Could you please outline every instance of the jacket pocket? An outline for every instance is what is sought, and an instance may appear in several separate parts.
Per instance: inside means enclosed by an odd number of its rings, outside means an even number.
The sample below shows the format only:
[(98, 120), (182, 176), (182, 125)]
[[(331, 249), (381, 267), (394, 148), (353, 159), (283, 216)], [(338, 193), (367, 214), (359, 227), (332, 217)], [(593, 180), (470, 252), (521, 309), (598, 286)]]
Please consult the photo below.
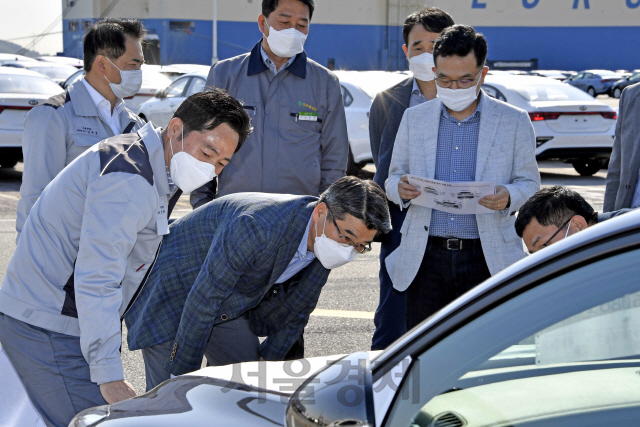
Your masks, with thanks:
[(516, 240), (521, 238), (517, 235), (515, 228), (515, 217), (511, 217), (507, 224), (502, 227), (502, 232), (505, 243), (508, 243)]

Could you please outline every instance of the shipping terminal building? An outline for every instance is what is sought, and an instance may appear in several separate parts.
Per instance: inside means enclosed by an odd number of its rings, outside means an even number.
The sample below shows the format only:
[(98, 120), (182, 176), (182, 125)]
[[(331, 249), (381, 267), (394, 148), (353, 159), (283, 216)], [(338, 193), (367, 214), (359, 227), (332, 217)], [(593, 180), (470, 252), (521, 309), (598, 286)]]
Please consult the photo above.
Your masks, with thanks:
[[(512, 69), (540, 69), (577, 70), (590, 69), (640, 69), (640, 49), (636, 48), (640, 35), (640, 0), (432, 0), (427, 2), (412, 0), (316, 0), (316, 7), (305, 48), (310, 58), (330, 68), (352, 70), (407, 70), (407, 63), (402, 50), (402, 24), (407, 15), (428, 5), (439, 7), (451, 14), (456, 23), (471, 25), (484, 34), (489, 44), (488, 59), (493, 68)], [(214, 51), (214, 16), (217, 30), (217, 57), (221, 60), (249, 52), (261, 36), (257, 22), (262, 0), (62, 0), (64, 56), (82, 58), (82, 36), (92, 24), (105, 17), (141, 19), (149, 32), (145, 45), (145, 57), (148, 63), (161, 65), (193, 63), (211, 65)]]

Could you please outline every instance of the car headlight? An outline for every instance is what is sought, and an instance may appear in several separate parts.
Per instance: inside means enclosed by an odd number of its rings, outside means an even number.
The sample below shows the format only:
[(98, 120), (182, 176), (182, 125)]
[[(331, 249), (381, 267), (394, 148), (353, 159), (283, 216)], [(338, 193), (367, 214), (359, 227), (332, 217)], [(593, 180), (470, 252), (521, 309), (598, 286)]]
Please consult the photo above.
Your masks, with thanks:
[(106, 418), (109, 414), (109, 405), (104, 405), (85, 410), (76, 415), (69, 425), (69, 427), (86, 427), (95, 426), (97, 422), (98, 422)]

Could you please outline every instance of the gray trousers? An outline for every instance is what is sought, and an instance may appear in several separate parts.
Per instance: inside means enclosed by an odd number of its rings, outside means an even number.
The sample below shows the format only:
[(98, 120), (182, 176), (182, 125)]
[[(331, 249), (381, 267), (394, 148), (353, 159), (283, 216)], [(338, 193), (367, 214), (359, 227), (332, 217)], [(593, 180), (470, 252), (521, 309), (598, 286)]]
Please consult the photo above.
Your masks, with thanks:
[(90, 381), (90, 368), (81, 351), (79, 338), (50, 331), (33, 326), (0, 313), (0, 342), (25, 387), (31, 401), (48, 427), (67, 427), (76, 414), (90, 407), (108, 404), (102, 396), (98, 385)]
[[(259, 337), (251, 331), (248, 320), (244, 316), (213, 326), (205, 351), (205, 356), (207, 360), (207, 366), (222, 366), (235, 363), (259, 360)], [(149, 391), (170, 378), (170, 373), (164, 368), (171, 355), (173, 347), (172, 340), (146, 348), (142, 349), (145, 366), (146, 384), (146, 391)]]

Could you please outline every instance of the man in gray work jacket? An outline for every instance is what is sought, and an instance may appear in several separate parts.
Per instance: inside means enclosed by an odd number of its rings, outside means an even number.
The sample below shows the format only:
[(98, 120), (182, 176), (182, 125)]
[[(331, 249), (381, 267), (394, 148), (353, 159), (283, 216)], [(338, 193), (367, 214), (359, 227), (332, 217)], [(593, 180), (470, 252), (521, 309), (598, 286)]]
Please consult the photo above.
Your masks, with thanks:
[(126, 107), (122, 98), (136, 94), (140, 88), (142, 77), (140, 68), (144, 60), (141, 44), (145, 31), (143, 25), (137, 20), (108, 19), (95, 24), (84, 37), (83, 45), (85, 77), (60, 94), (49, 99), (42, 105), (31, 110), (26, 118), (22, 143), (23, 147), (24, 169), (20, 191), (22, 197), (18, 203), (16, 226), (19, 238), (29, 212), (44, 189), (62, 169), (90, 147), (109, 137), (123, 133), (135, 132), (145, 124), (140, 118)]
[(314, 9), (314, 0), (262, 0), (262, 13), (257, 20), (263, 37), (249, 53), (219, 62), (213, 66), (207, 80), (207, 87), (222, 88), (241, 101), (251, 118), (254, 131), (231, 165), (217, 178), (217, 194), (214, 182), (191, 193), (191, 205), (196, 208), (216, 197), (241, 192), (259, 192), (317, 196), (345, 174), (349, 146), (344, 108), (340, 85), (336, 76), (328, 70), (308, 58), (303, 48)]
[(90, 407), (117, 402), (136, 395), (125, 381), (120, 353), (121, 339), (121, 320), (155, 258), (163, 235), (168, 234), (169, 198), (180, 190), (188, 192), (219, 173), (250, 132), (250, 122), (240, 103), (221, 90), (192, 95), (183, 102), (164, 131), (149, 122), (136, 133), (115, 136), (92, 146), (61, 172), (45, 189), (30, 213), (0, 289), (0, 342), (23, 383), (32, 402), (48, 426), (67, 426), (76, 413)]

